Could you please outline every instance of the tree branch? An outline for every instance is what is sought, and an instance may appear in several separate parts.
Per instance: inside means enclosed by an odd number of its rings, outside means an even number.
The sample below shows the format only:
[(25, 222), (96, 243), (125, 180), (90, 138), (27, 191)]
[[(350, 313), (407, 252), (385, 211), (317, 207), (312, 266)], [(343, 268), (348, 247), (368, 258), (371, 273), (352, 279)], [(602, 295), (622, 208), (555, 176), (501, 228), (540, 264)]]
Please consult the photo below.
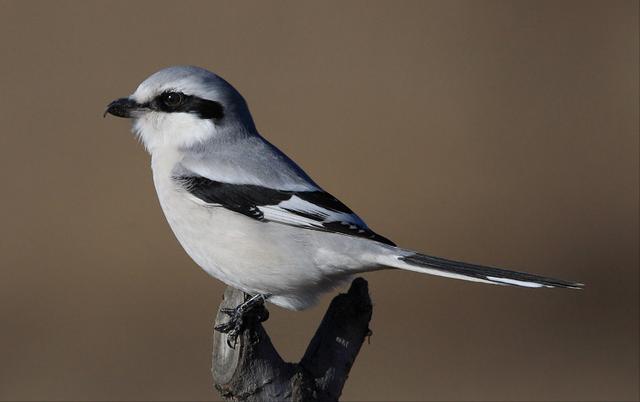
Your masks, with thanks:
[[(364, 339), (371, 333), (368, 327), (372, 312), (372, 306), (368, 291), (368, 284), (363, 278), (355, 278), (348, 292), (334, 297), (300, 363), (285, 363), (274, 347), (260, 321), (267, 313), (263, 305), (250, 312), (245, 321), (245, 326), (233, 350), (227, 344), (225, 334), (214, 331), (212, 370), (215, 387), (226, 400), (243, 401), (337, 401)], [(228, 287), (225, 291), (224, 299), (219, 307), (215, 325), (224, 322), (228, 317), (219, 311), (223, 308), (233, 308), (245, 301), (246, 295), (239, 290)]]

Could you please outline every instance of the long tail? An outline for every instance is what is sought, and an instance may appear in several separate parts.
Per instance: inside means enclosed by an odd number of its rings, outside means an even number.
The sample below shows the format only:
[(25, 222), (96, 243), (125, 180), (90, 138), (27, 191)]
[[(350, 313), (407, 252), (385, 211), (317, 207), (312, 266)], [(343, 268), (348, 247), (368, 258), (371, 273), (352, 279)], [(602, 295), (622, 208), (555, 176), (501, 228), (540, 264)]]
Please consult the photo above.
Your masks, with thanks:
[(405, 250), (401, 255), (387, 255), (378, 261), (384, 265), (416, 272), (471, 281), (495, 284), (535, 288), (545, 287), (550, 288), (566, 288), (579, 289), (583, 287), (582, 283), (573, 282), (503, 269), (472, 264), (436, 257)]

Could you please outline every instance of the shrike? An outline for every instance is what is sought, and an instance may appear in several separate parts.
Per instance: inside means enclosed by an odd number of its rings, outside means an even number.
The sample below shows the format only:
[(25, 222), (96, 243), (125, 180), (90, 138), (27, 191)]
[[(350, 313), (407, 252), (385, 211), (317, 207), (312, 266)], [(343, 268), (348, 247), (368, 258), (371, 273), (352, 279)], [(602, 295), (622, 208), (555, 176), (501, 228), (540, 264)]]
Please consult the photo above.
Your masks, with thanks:
[(535, 288), (545, 287), (580, 288), (582, 284), (524, 273), (438, 258), (398, 247), (390, 240), (374, 232), (349, 208), (314, 182), (299, 166), (259, 134), (245, 101), (238, 91), (218, 75), (201, 68), (190, 66), (175, 66), (156, 72), (140, 84), (133, 94), (109, 103), (105, 114), (133, 119), (133, 129), (150, 154), (154, 183), (162, 209), (178, 241), (195, 262), (212, 276), (253, 296), (230, 313), (230, 322), (217, 328), (235, 338), (241, 328), (243, 314), (253, 306), (267, 300), (286, 309), (300, 310), (313, 305), (320, 294), (344, 282), (357, 273), (392, 268), (477, 282)]

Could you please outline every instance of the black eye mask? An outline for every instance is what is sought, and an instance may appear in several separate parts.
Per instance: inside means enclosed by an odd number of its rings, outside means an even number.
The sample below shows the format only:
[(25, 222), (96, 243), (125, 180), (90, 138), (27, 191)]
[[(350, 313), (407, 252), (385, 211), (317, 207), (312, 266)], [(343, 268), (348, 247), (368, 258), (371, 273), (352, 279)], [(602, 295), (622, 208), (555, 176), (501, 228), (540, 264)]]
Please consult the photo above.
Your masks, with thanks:
[(151, 109), (168, 113), (192, 113), (197, 115), (203, 119), (209, 119), (218, 120), (224, 118), (224, 107), (218, 102), (179, 92), (164, 92), (155, 98), (145, 106)]

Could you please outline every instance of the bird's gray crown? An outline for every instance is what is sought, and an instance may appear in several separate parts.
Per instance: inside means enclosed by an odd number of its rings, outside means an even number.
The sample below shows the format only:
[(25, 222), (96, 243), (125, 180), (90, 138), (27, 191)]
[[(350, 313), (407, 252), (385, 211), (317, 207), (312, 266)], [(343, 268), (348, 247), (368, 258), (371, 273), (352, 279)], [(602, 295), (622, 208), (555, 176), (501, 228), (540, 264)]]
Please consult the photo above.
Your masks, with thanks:
[(173, 91), (195, 96), (205, 99), (220, 101), (234, 101), (238, 99), (242, 99), (241, 95), (226, 81), (214, 73), (202, 68), (194, 66), (172, 66), (161, 70), (151, 75), (141, 83), (131, 97), (139, 103), (143, 103), (148, 102), (163, 92)]

